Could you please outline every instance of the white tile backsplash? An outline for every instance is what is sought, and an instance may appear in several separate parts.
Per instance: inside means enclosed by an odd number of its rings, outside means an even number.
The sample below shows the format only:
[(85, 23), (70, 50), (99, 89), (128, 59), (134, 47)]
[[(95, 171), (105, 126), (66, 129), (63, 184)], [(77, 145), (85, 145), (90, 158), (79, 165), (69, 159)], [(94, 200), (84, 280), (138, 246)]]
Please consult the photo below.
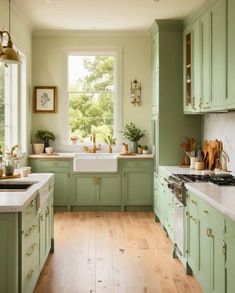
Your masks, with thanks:
[(223, 148), (227, 153), (229, 156), (230, 160), (228, 163), (228, 170), (233, 170), (231, 171), (235, 172), (235, 112), (231, 112), (229, 113), (207, 114), (204, 117), (204, 139), (211, 140), (217, 139), (222, 141), (223, 143)]

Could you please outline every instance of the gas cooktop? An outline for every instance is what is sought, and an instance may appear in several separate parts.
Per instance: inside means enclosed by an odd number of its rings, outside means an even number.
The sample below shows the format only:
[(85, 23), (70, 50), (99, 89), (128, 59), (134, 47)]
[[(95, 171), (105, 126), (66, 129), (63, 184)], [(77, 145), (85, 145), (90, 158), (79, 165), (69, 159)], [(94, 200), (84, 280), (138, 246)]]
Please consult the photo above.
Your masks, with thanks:
[(211, 182), (217, 185), (226, 186), (235, 186), (235, 177), (231, 175), (224, 176), (212, 175), (205, 175), (187, 174), (173, 174), (173, 175), (179, 183), (196, 182)]

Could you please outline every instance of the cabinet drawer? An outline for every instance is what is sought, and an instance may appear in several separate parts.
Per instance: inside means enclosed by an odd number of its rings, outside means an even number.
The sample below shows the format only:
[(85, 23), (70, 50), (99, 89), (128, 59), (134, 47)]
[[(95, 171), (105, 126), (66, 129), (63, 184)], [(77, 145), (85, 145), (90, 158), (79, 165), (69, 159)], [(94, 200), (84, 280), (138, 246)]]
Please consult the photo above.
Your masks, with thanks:
[(233, 244), (235, 244), (235, 222), (228, 218), (226, 218), (226, 239)]
[(22, 253), (27, 253), (27, 252), (33, 244), (33, 243), (37, 242), (38, 236), (38, 217), (36, 217), (32, 222), (25, 230), (22, 235)]
[(136, 160), (130, 159), (132, 160), (126, 160), (123, 162), (123, 166), (126, 168), (150, 168), (152, 165), (152, 161), (150, 160), (141, 160), (143, 159)]
[(52, 172), (55, 168), (55, 170), (65, 169), (68, 169), (69, 172), (70, 162), (71, 161), (59, 160), (41, 160), (40, 162), (40, 166), (43, 170), (44, 172), (44, 168), (46, 170), (50, 169)]
[(33, 198), (30, 203), (25, 207), (22, 213), (22, 230), (25, 231), (26, 227), (27, 227), (36, 215), (37, 211), (36, 202), (36, 198)]
[(27, 293), (32, 293), (39, 275), (39, 252), (37, 248), (36, 253), (38, 254), (37, 258), (35, 254), (35, 256), (34, 261), (28, 265), (27, 269), (25, 269), (24, 273), (22, 270), (22, 292)]
[[(204, 219), (214, 226), (222, 233), (224, 232), (225, 225), (224, 216), (219, 211), (214, 208), (209, 204), (203, 200), (201, 200), (200, 203), (200, 215), (202, 219)], [(235, 233), (234, 234), (235, 236)]]
[(197, 209), (197, 212), (201, 201), (201, 199), (199, 197), (188, 191), (187, 194), (187, 205), (190, 210), (194, 210), (193, 209), (196, 211)]
[(38, 262), (38, 266), (39, 264), (39, 240), (37, 239), (38, 240), (32, 243), (32, 244), (26, 251), (22, 253), (22, 260), (23, 258), (22, 265), (22, 274), (24, 275), (28, 273), (26, 272), (29, 272), (32, 266), (35, 262)]

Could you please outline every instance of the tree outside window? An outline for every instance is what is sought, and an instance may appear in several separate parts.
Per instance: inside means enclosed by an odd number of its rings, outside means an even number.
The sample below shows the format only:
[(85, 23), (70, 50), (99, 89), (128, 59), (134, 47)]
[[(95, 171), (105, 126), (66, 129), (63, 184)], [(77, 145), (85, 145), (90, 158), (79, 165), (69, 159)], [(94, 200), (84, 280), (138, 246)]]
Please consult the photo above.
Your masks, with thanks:
[(108, 135), (113, 135), (114, 121), (114, 101), (116, 88), (114, 84), (114, 74), (115, 58), (114, 56), (98, 55), (91, 55), (88, 56), (74, 55), (69, 56), (68, 63), (69, 84), (68, 85), (69, 111), (69, 122), (70, 134), (78, 134), (82, 140), (88, 140), (91, 133), (96, 133), (97, 141), (104, 142), (104, 138)]

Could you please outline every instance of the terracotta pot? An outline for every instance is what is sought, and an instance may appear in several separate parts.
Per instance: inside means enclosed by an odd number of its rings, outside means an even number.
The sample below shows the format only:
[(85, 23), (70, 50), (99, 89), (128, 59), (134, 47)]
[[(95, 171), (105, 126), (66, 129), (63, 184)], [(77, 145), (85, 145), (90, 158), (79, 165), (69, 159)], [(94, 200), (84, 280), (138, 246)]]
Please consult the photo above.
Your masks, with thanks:
[(33, 144), (33, 150), (34, 154), (40, 154), (44, 152), (44, 144), (40, 143), (37, 143)]

